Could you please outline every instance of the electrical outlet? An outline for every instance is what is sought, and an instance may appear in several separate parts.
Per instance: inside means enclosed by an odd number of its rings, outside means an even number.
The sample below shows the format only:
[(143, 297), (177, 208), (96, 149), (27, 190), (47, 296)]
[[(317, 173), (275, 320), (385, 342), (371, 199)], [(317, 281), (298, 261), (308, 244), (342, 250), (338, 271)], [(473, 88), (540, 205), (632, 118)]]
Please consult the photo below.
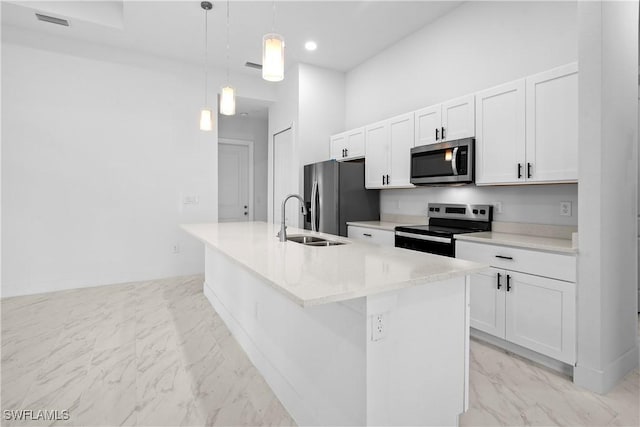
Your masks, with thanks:
[(387, 316), (381, 313), (371, 316), (371, 341), (377, 341), (381, 340), (385, 338), (387, 333), (387, 323), (386, 325)]
[(560, 202), (560, 215), (563, 216), (571, 216), (572, 214), (572, 202), (568, 201), (564, 201), (566, 202)]
[(179, 243), (174, 243), (172, 246), (172, 253), (176, 254), (180, 253), (180, 248)]
[(502, 212), (502, 202), (500, 201), (495, 201), (497, 202), (493, 202), (494, 209), (494, 213), (501, 214)]

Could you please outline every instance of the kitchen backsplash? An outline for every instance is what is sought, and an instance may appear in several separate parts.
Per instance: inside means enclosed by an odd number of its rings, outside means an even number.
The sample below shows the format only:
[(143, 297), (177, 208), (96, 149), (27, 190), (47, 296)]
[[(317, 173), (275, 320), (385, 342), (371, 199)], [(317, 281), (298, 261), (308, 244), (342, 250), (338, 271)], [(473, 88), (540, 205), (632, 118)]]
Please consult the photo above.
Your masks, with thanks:
[[(381, 215), (426, 215), (425, 211), (428, 203), (460, 203), (493, 204), (500, 203), (502, 208), (501, 213), (494, 208), (494, 221), (564, 225), (578, 225), (578, 189), (577, 184), (559, 184), (554, 185), (495, 186), (487, 187), (468, 186), (452, 187), (420, 187), (409, 189), (385, 190), (381, 191)], [(561, 215), (561, 202), (570, 202), (570, 215)], [(565, 206), (564, 213), (568, 213)]]

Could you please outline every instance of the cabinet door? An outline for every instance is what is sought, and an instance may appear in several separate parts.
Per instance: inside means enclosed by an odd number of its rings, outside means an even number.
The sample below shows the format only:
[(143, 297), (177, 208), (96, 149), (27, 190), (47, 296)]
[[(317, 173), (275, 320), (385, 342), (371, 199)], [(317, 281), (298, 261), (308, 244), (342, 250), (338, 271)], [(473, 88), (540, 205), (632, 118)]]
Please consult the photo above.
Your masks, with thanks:
[(475, 136), (475, 108), (474, 95), (469, 95), (449, 101), (442, 104), (442, 126), (444, 129), (444, 134), (441, 136), (444, 141), (448, 141)]
[(479, 273), (471, 275), (470, 296), (470, 325), (474, 328), (498, 337), (504, 339), (505, 335), (505, 293), (506, 274), (504, 270), (499, 270), (491, 267), (486, 273)]
[(408, 113), (389, 120), (390, 147), (389, 150), (389, 179), (388, 186), (399, 187), (414, 187), (410, 182), (410, 170), (411, 158), (410, 151), (414, 144), (414, 113)]
[(415, 117), (415, 139), (414, 146), (418, 146), (432, 144), (441, 141), (441, 106), (439, 103), (438, 105), (432, 106), (419, 110), (414, 113)]
[(346, 132), (346, 158), (350, 159), (361, 158), (365, 156), (364, 128), (359, 128)]
[(528, 181), (536, 182), (577, 181), (578, 175), (578, 64), (574, 63), (532, 76), (527, 78), (527, 119), (526, 123), (527, 129), (526, 147), (527, 175)]
[(346, 133), (330, 136), (331, 158), (339, 161), (344, 159), (345, 155), (344, 149), (346, 148)]
[(525, 182), (525, 154), (525, 80), (523, 79), (480, 92), (476, 94), (476, 108), (477, 118), (476, 127), (476, 184), (499, 184)]
[(509, 282), (510, 290), (506, 292), (506, 339), (514, 343), (572, 365), (575, 361), (575, 283), (565, 282), (537, 276), (507, 271)]
[(388, 122), (384, 121), (365, 127), (365, 188), (382, 188), (385, 186), (383, 182), (383, 176), (386, 183), (386, 174), (388, 174), (389, 129)]

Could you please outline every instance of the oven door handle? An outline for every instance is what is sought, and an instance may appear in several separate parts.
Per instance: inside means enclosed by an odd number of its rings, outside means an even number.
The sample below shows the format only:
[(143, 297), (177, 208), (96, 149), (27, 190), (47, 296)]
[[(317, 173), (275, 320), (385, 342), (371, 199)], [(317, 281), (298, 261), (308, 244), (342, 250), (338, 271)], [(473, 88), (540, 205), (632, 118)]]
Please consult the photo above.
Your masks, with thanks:
[(459, 147), (455, 147), (453, 150), (451, 162), (453, 174), (455, 176), (460, 174), (458, 174), (457, 165), (457, 158)]
[(428, 241), (448, 244), (452, 243), (452, 238), (447, 238), (428, 235), (409, 233), (401, 231), (396, 231), (395, 234), (396, 236), (409, 238)]

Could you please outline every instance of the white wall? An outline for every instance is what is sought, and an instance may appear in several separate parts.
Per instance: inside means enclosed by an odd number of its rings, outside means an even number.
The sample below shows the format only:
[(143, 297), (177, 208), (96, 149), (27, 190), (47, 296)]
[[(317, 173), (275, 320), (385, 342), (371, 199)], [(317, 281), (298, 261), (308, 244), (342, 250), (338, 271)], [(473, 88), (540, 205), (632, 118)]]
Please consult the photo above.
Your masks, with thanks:
[[(185, 235), (178, 227), (179, 223), (217, 220), (217, 134), (198, 130), (198, 112), (203, 103), (202, 68), (81, 42), (41, 35), (3, 27), (2, 62), (2, 207), (2, 296), (8, 296), (196, 273), (203, 271), (202, 245)], [(243, 92), (255, 98), (267, 99), (274, 94), (260, 84), (245, 84)], [(199, 195), (200, 205), (183, 206), (180, 201), (187, 195)], [(217, 88), (223, 77), (222, 73), (212, 73), (210, 87)], [(180, 247), (180, 254), (171, 253), (176, 242)], [(216, 102), (213, 92), (210, 104)]]
[(579, 5), (579, 49), (580, 71), (579, 88), (580, 178), (579, 201), (582, 213), (579, 220), (580, 238), (580, 255), (578, 259), (578, 360), (574, 372), (576, 384), (605, 394), (626, 374), (638, 366), (637, 314), (637, 203), (638, 79), (638, 25), (639, 11), (637, 2), (586, 2)]
[(267, 166), (268, 122), (268, 118), (261, 118), (243, 117), (239, 115), (229, 116), (225, 116), (219, 115), (218, 138), (224, 138), (250, 140), (254, 142), (254, 198), (253, 202), (254, 220), (259, 221), (267, 221)]
[[(277, 84), (277, 101), (269, 108), (269, 151), (268, 155), (270, 168), (269, 173), (269, 221), (272, 221), (272, 197), (273, 134), (293, 125), (294, 151), (293, 158), (298, 159), (298, 163), (292, 166), (293, 173), (297, 178), (298, 189), (293, 192), (303, 193), (303, 165), (330, 159), (330, 149), (329, 136), (344, 129), (344, 73), (304, 64), (296, 64), (287, 70), (284, 81)], [(302, 216), (299, 223), (302, 225)]]
[(299, 81), (299, 136), (301, 147), (301, 165), (324, 161), (330, 158), (330, 149), (329, 136), (340, 132), (344, 129), (345, 117), (345, 73), (334, 71), (304, 64), (300, 64), (299, 69), (300, 74)]
[[(490, 87), (577, 60), (577, 19), (575, 2), (467, 2), (428, 26), (404, 39), (347, 73), (346, 78), (346, 128), (353, 128)], [(496, 216), (497, 220), (554, 224), (577, 224), (577, 185), (563, 186), (478, 188), (471, 191), (467, 188), (452, 188), (446, 191), (440, 188), (427, 188), (403, 190), (385, 190), (381, 192), (381, 213), (421, 214), (426, 201), (472, 200), (477, 201), (504, 201), (505, 214)], [(559, 201), (573, 201), (574, 213), (572, 217), (559, 217)]]

